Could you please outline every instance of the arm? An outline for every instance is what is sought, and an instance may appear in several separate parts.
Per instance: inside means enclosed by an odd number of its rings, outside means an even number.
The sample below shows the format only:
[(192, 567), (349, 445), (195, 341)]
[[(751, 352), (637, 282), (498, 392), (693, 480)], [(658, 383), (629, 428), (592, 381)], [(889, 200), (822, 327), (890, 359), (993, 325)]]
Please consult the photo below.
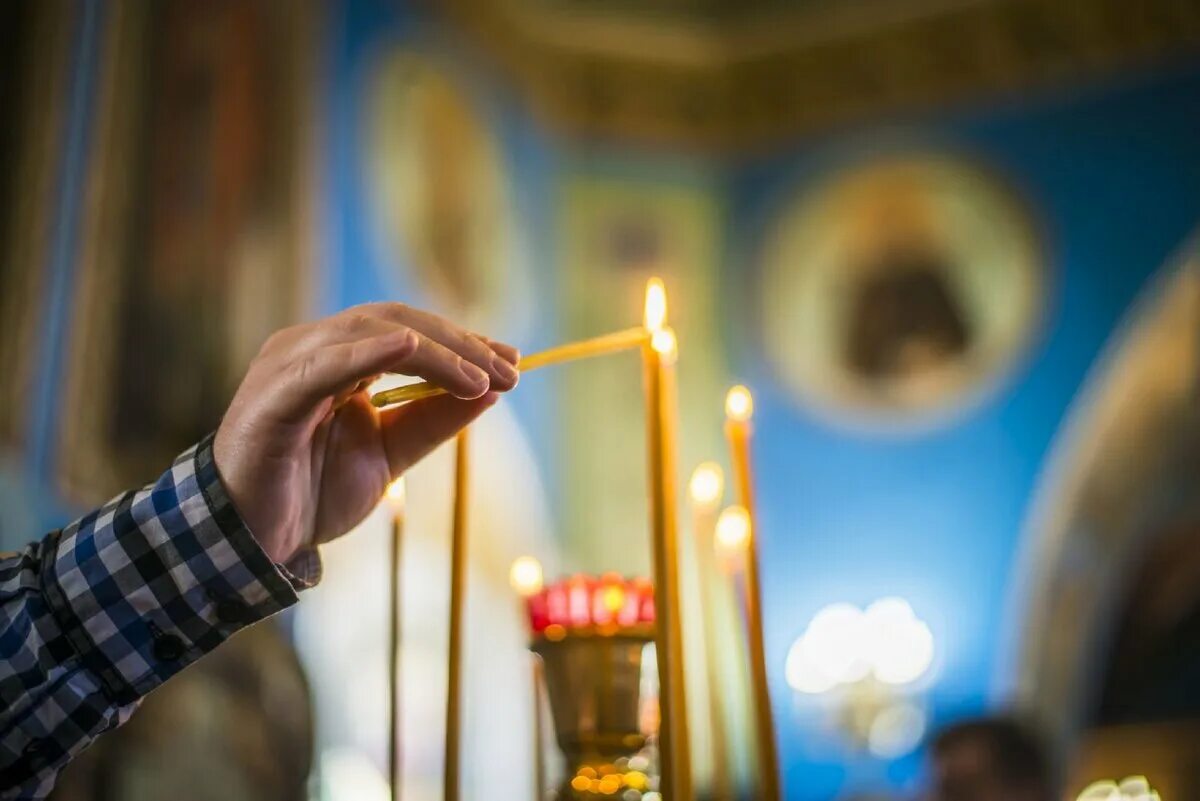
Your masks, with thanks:
[(213, 464), (211, 438), (182, 454), (154, 485), (122, 496), (19, 553), (0, 558), (0, 786), (3, 798), (36, 798), (47, 794), (58, 771), (96, 736), (126, 720), (140, 698), (243, 627), (296, 603), (297, 591), (318, 579), (319, 564), (313, 551), (306, 551), (287, 568), (272, 564), (231, 505)]
[[(127, 720), (141, 697), (242, 628), (297, 602), (297, 592), (320, 577), (315, 547), (350, 530), (370, 512), (389, 481), (480, 414), (516, 383), (516, 349), (472, 335), (434, 316), (397, 304), (375, 304), (275, 334), (252, 364), (216, 434), (180, 456), (154, 485), (122, 496), (19, 553), (0, 556), (0, 799), (45, 797), (62, 767), (99, 735)], [(382, 412), (371, 407), (363, 390), (373, 377), (384, 371), (404, 372), (435, 381), (454, 393)]]

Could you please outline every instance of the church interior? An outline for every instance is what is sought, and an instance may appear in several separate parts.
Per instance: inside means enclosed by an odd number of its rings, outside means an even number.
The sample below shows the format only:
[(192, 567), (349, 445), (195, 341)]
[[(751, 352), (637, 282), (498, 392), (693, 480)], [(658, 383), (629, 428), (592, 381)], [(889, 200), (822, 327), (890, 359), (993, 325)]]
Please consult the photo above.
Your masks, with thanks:
[[(470, 460), (449, 444), (418, 464), (352, 535), (322, 548), (324, 579), (293, 609), (240, 635), (153, 693), (125, 726), (99, 740), (64, 771), (51, 798), (66, 801), (619, 799), (629, 801), (983, 798), (1200, 799), (1200, 10), (1194, 0), (613, 0), (126, 0), (5, 2), (0, 51), (0, 550), (16, 550), (128, 488), (144, 485), (217, 425), (248, 364), (272, 330), (371, 301), (400, 301), (504, 337), (528, 353), (650, 324), (653, 297), (670, 309), (670, 365), (657, 343), (535, 371), (472, 427)], [(1044, 796), (939, 790), (955, 733), (992, 730), (1028, 733), (1052, 783)], [(451, 543), (462, 511), (468, 523), (463, 552)]]

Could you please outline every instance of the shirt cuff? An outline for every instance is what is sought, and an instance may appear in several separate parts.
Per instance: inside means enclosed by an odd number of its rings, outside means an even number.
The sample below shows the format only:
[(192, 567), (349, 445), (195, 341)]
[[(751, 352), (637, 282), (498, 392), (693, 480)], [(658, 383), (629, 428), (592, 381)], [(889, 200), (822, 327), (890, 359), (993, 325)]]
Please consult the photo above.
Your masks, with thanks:
[(221, 483), (213, 460), (212, 435), (180, 456), (156, 483), (136, 493), (127, 493), (62, 530), (46, 552), (42, 569), (44, 594), (67, 639), (116, 704), (133, 702), (240, 630), (297, 602), (297, 591), (314, 585), (321, 575), (320, 559), (315, 550), (302, 551), (285, 566), (274, 565), (241, 519)]

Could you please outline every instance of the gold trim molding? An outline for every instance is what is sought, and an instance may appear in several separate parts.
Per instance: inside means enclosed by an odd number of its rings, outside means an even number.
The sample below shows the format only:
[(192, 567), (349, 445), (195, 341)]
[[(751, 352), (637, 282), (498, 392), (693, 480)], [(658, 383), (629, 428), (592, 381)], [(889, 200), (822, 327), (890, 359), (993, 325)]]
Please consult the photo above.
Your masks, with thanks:
[(1200, 55), (1200, 3), (1188, 0), (878, 0), (781, 3), (768, 0), (625, 4), (559, 0), (441, 0), (435, 4), (452, 25), (506, 70), (539, 116), (556, 129), (572, 135), (721, 151), (765, 145), (840, 124), (958, 101), (1075, 83), (1122, 69), (1143, 67)]

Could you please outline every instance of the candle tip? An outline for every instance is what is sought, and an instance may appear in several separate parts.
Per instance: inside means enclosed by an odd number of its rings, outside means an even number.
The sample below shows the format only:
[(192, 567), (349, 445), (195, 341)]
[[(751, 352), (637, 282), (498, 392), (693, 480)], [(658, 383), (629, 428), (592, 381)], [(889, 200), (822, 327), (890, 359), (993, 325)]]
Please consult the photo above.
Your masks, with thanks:
[(745, 422), (753, 416), (753, 398), (748, 388), (742, 385), (736, 385), (729, 390), (726, 399), (725, 407), (727, 418), (739, 422)]
[(529, 556), (522, 556), (514, 561), (510, 568), (509, 577), (510, 585), (517, 594), (523, 597), (530, 597), (540, 592), (543, 586), (543, 572), (541, 564), (536, 558)]
[(730, 506), (723, 511), (718, 519), (715, 532), (714, 543), (719, 555), (730, 557), (739, 555), (747, 549), (751, 536), (751, 520), (748, 510), (742, 506)]
[(406, 499), (406, 486), (404, 477), (402, 476), (392, 481), (387, 487), (385, 492), (385, 496), (389, 504), (396, 513), (403, 511)]
[(719, 501), (723, 492), (723, 483), (724, 479), (721, 466), (714, 462), (706, 462), (699, 465), (693, 473), (689, 485), (690, 496), (696, 505), (703, 508), (709, 508), (715, 506)]

